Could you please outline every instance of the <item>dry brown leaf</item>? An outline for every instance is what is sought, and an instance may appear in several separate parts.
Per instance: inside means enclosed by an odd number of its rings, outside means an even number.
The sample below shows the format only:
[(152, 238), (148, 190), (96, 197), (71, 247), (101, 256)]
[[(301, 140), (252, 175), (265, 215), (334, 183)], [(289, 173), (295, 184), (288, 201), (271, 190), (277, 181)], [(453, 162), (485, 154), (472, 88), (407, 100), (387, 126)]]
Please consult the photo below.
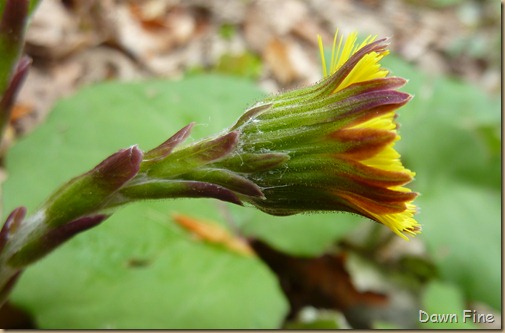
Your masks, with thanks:
[[(352, 314), (360, 309), (364, 311), (371, 308), (380, 308), (388, 305), (388, 297), (379, 293), (368, 291), (361, 292), (355, 286), (345, 266), (346, 259), (344, 254), (334, 255), (326, 254), (320, 257), (312, 258), (295, 257), (276, 250), (265, 243), (255, 240), (250, 243), (255, 252), (273, 271), (277, 275), (284, 292), (289, 300), (291, 307), (288, 318), (294, 318), (299, 311), (306, 306), (312, 306), (317, 308), (332, 309), (343, 312), (348, 321), (354, 318)], [(362, 328), (366, 327), (365, 323), (354, 323)]]
[(26, 35), (26, 47), (27, 53), (35, 57), (51, 60), (59, 59), (94, 44), (94, 39), (91, 31), (86, 32), (80, 28), (78, 20), (72, 16), (70, 12), (65, 9), (60, 1), (54, 0), (44, 0), (36, 10)]
[(17, 103), (12, 108), (10, 121), (11, 123), (15, 123), (17, 121), (34, 113), (35, 110), (33, 104)]
[(67, 96), (77, 88), (76, 83), (78, 79), (82, 74), (82, 68), (77, 64), (70, 61), (62, 62), (57, 66), (41, 69), (37, 67), (33, 66), (30, 70), (24, 84), (20, 90), (17, 100), (19, 104), (30, 105), (33, 111), (30, 116), (18, 118), (15, 125), (21, 134), (31, 130), (39, 121), (44, 119), (57, 100), (64, 96)]
[(303, 81), (303, 83), (311, 83), (320, 79), (318, 69), (316, 68), (314, 59), (317, 54), (315, 52), (312, 58), (305, 53), (299, 44), (290, 38), (278, 39), (280, 38), (274, 38), (268, 45), (265, 50), (263, 55), (266, 63), (271, 70), (275, 78), (280, 82), (285, 85), (298, 81)]
[(244, 25), (244, 37), (251, 49), (259, 53), (263, 53), (265, 49), (271, 42), (275, 38), (282, 38), (286, 36), (301, 22), (306, 19), (308, 14), (306, 6), (302, 2), (295, 0), (276, 1), (274, 0), (265, 0), (261, 1), (255, 1), (251, 3), (246, 15)]
[(246, 241), (231, 234), (221, 226), (213, 222), (180, 214), (172, 214), (172, 217), (176, 223), (200, 239), (211, 243), (220, 244), (232, 251), (247, 256), (253, 256), (254, 252)]

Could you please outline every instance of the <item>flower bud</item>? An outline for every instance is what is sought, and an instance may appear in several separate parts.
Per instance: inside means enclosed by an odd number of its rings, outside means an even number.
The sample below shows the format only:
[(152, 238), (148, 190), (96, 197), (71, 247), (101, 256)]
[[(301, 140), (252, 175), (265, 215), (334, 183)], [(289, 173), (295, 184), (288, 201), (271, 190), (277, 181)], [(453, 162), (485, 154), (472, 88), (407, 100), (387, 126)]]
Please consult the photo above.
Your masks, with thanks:
[(8, 241), (16, 231), (19, 227), (23, 220), (26, 214), (26, 209), (27, 208), (23, 207), (16, 208), (10, 213), (0, 231), (0, 254), (4, 248)]
[(136, 146), (121, 150), (112, 155), (88, 172), (71, 180), (48, 199), (44, 205), (46, 218), (47, 223), (53, 226), (57, 226), (94, 212), (98, 211), (107, 204), (107, 200), (138, 173), (143, 154)]
[[(352, 34), (344, 43), (341, 37), (338, 50), (334, 45), (329, 74), (320, 82), (310, 87), (292, 91), (267, 98), (248, 110), (231, 129), (241, 135), (235, 152), (216, 164), (238, 172), (258, 186), (264, 195), (242, 198), (265, 212), (274, 215), (288, 215), (306, 212), (323, 211), (345, 211), (362, 215), (387, 226), (400, 236), (407, 239), (404, 233), (414, 235), (420, 231), (420, 226), (413, 217), (417, 207), (412, 203), (417, 194), (403, 186), (411, 181), (415, 174), (403, 166), (393, 144), (400, 139), (397, 130), (395, 110), (406, 104), (412, 98), (409, 94), (396, 90), (407, 82), (403, 78), (387, 77), (388, 71), (380, 67), (379, 61), (388, 53), (386, 39), (376, 40), (370, 36), (359, 46), (355, 46), (356, 35)], [(254, 168), (255, 165), (267, 166), (269, 161), (274, 161), (270, 167)]]

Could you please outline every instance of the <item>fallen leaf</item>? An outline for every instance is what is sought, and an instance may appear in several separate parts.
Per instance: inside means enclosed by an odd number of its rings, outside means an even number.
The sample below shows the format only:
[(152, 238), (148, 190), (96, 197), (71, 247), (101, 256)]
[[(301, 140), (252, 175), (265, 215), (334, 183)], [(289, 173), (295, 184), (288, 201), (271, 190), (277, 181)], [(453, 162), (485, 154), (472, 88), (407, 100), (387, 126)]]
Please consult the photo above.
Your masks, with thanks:
[(316, 81), (320, 79), (319, 71), (315, 61), (302, 48), (298, 42), (296, 42), (291, 38), (283, 38), (285, 39), (274, 38), (267, 46), (263, 55), (267, 65), (271, 70), (275, 78), (284, 85), (300, 81), (304, 84), (308, 84)]
[(246, 241), (231, 234), (226, 230), (224, 228), (213, 222), (180, 214), (173, 214), (172, 217), (176, 223), (200, 239), (201, 239), (210, 243), (220, 244), (234, 252), (248, 256), (253, 256), (254, 252)]
[(32, 104), (24, 103), (16, 103), (13, 107), (12, 109), (10, 121), (12, 123), (14, 123), (19, 120), (30, 115), (34, 112), (34, 107)]
[[(345, 267), (346, 256), (341, 253), (336, 255), (328, 254), (314, 258), (295, 257), (276, 250), (265, 243), (256, 240), (249, 243), (256, 253), (272, 270), (278, 277), (283, 290), (289, 300), (291, 308), (288, 318), (292, 320), (303, 307), (310, 306), (341, 311), (349, 321), (349, 315), (359, 309), (364, 310), (376, 307), (384, 307), (388, 305), (388, 297), (384, 294), (368, 291), (361, 292), (357, 289)], [(367, 328), (366, 323), (359, 323), (357, 328)]]

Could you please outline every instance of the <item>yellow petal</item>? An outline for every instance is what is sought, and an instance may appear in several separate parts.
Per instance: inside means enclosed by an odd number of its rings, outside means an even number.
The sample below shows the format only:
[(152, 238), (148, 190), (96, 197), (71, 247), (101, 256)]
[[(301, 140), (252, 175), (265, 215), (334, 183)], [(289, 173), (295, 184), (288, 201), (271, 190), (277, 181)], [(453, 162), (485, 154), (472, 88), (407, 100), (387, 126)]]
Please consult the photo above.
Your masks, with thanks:
[[(323, 73), (324, 77), (332, 74), (339, 70), (346, 61), (354, 54), (362, 48), (375, 40), (377, 36), (369, 36), (358, 46), (356, 46), (357, 37), (357, 33), (354, 32), (345, 38), (341, 35), (337, 43), (338, 29), (334, 35), (330, 63), (330, 71), (328, 74), (322, 39), (318, 35), (318, 41), (321, 57)], [(381, 68), (379, 61), (390, 52), (387, 50), (381, 53), (371, 52), (363, 57), (343, 81), (336, 87), (335, 91), (343, 89), (354, 83), (361, 82), (373, 79), (387, 77), (388, 71)]]

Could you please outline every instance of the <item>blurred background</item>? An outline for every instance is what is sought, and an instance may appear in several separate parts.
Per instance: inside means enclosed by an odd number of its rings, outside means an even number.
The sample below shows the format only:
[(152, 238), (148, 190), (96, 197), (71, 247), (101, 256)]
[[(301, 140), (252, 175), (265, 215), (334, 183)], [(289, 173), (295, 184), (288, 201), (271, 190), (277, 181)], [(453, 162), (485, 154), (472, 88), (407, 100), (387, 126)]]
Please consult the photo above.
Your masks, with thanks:
[[(219, 205), (195, 207), (190, 203), (176, 206), (178, 211), (193, 216), (196, 225), (209, 214), (219, 228), (231, 230), (231, 237), (246, 237), (256, 256), (222, 262), (215, 282), (198, 286), (198, 278), (186, 288), (178, 284), (190, 274), (206, 275), (209, 270), (201, 258), (228, 255), (229, 249), (194, 241), (192, 228), (170, 226), (168, 239), (185, 243), (185, 252), (176, 246), (170, 253), (187, 258), (192, 266), (172, 266), (173, 279), (157, 280), (171, 284), (163, 301), (153, 297), (160, 289), (144, 293), (143, 308), (125, 308), (105, 301), (117, 296), (107, 294), (110, 281), (91, 272), (111, 263), (90, 263), (89, 243), (82, 237), (25, 273), (3, 315), (6, 328), (147, 328), (175, 328), (501, 328), (501, 39), (501, 9), (499, 1), (443, 0), (338, 0), (282, 0), (174, 0), (116, 1), (43, 0), (31, 19), (26, 38), (25, 52), (33, 58), (33, 65), (16, 104), (9, 129), (8, 166), (4, 173), (5, 214), (17, 204), (8, 193), (28, 193), (33, 183), (20, 181), (40, 160), (18, 147), (17, 142), (44, 142), (43, 126), (62, 127), (51, 121), (51, 111), (62, 115), (83, 104), (101, 114), (123, 107), (115, 116), (128, 117), (128, 98), (140, 92), (128, 86), (115, 89), (97, 83), (169, 81), (180, 98), (175, 100), (151, 100), (153, 108), (181, 107), (190, 110), (183, 120), (172, 114), (164, 116), (167, 123), (197, 119), (210, 120), (205, 108), (227, 111), (227, 106), (211, 104), (229, 100), (240, 110), (224, 122), (224, 126), (264, 94), (308, 85), (322, 79), (316, 35), (320, 34), (329, 47), (336, 29), (345, 34), (357, 30), (361, 36), (391, 37), (391, 53), (382, 63), (395, 75), (410, 79), (404, 90), (416, 97), (398, 113), (402, 140), (397, 144), (405, 165), (418, 173), (411, 187), (422, 194), (415, 203), (422, 208), (418, 217), (424, 233), (407, 243), (383, 228), (345, 214), (306, 215), (280, 219), (247, 209)], [(231, 282), (225, 279), (236, 273), (239, 282), (242, 275), (261, 274), (257, 283), (268, 286), (248, 296), (264, 299), (259, 302), (223, 294)], [(419, 309), (431, 314), (458, 313), (459, 323), (420, 322)], [(83, 270), (94, 277), (80, 279), (64, 268), (55, 275), (55, 266), (73, 262), (77, 258), (83, 259)], [(492, 315), (495, 321), (486, 323), (463, 323), (462, 311), (466, 309)], [(217, 95), (195, 106), (183, 103), (215, 91)], [(89, 297), (81, 296), (83, 285), (105, 291)], [(237, 273), (228, 271), (231, 264), (240, 266), (243, 259), (252, 265)], [(117, 278), (118, 295), (140, 283), (122, 285)], [(178, 313), (148, 317), (164, 307)], [(103, 322), (96, 314), (98, 304), (106, 304)], [(169, 132), (157, 141), (161, 142), (178, 129), (168, 123)], [(45, 155), (59, 146), (39, 146)], [(165, 242), (149, 234), (143, 242)], [(92, 246), (103, 250), (100, 242), (89, 235)], [(155, 274), (147, 270), (142, 281), (151, 281)], [(160, 212), (158, 203), (142, 210)], [(198, 289), (201, 303), (191, 300)], [(130, 262), (136, 267), (146, 264), (142, 260)], [(132, 312), (145, 319), (132, 320)], [(89, 131), (78, 136), (84, 142)], [(117, 136), (128, 135), (117, 128)], [(169, 302), (175, 299), (182, 309)], [(111, 271), (112, 275), (130, 274)], [(171, 205), (162, 212), (171, 213)], [(127, 301), (138, 302), (132, 295)]]
[(128, 81), (152, 77), (176, 78), (189, 72), (211, 71), (248, 77), (256, 81), (264, 89), (269, 92), (310, 84), (321, 78), (316, 36), (320, 33), (327, 45), (331, 45), (334, 32), (338, 28), (344, 34), (357, 30), (363, 37), (369, 34), (392, 37), (392, 52), (425, 73), (432, 75), (456, 77), (489, 93), (500, 93), (500, 1), (431, 0), (385, 1), (366, 0), (358, 1), (235, 1), (171, 1), (111, 1), (43, 0), (32, 20), (26, 39), (26, 52), (34, 58), (34, 65), (19, 101), (15, 124), (18, 131), (25, 131), (33, 120), (43, 118), (56, 100), (73, 92), (81, 86), (108, 80)]

